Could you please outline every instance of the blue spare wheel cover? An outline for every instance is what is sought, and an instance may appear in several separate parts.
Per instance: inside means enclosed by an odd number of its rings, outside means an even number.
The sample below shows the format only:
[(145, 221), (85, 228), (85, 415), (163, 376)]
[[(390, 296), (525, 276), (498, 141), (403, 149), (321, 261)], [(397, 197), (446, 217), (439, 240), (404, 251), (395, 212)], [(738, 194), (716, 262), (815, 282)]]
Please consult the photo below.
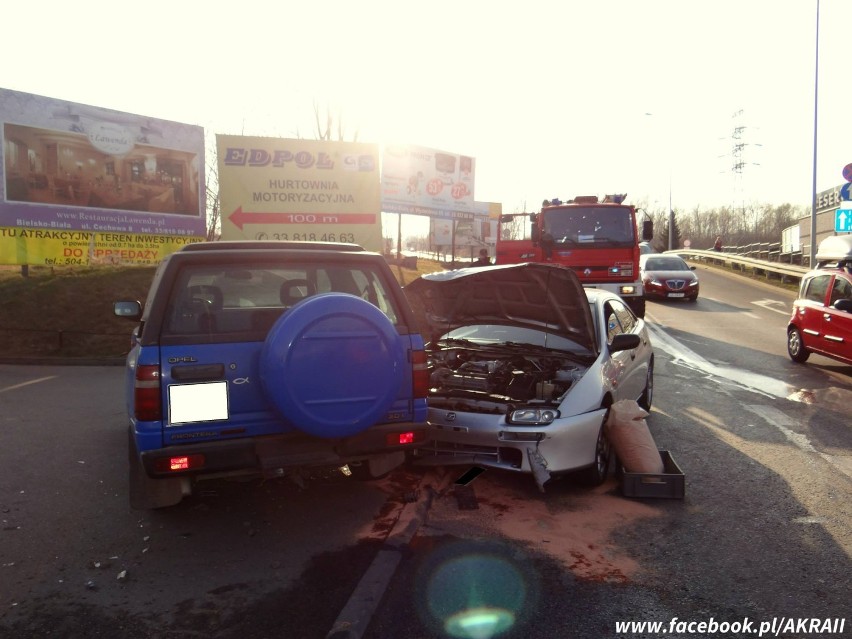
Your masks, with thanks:
[(342, 293), (328, 293), (309, 297), (282, 315), (271, 329), (262, 348), (260, 363), (261, 382), (268, 398), (282, 417), (304, 432), (319, 437), (334, 438), (354, 435), (381, 421), (399, 393), (406, 354), (394, 325), (378, 308), (356, 296)]

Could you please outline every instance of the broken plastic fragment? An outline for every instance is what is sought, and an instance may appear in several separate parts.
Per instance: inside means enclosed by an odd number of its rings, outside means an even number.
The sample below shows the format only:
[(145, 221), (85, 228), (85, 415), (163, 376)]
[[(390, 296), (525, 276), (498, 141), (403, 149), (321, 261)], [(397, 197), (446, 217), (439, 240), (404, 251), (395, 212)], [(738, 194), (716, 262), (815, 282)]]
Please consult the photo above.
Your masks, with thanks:
[(547, 469), (547, 463), (546, 461), (537, 448), (535, 449), (527, 449), (528, 457), (531, 469), (535, 480), (541, 492), (544, 492), (544, 485), (551, 477), (550, 473)]

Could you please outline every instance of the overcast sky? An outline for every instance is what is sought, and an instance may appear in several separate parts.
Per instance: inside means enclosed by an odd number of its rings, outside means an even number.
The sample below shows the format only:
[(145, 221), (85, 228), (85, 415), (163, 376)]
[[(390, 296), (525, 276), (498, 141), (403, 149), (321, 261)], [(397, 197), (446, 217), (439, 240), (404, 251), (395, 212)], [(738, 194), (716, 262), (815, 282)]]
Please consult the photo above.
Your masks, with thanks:
[[(142, 3), (46, 1), (14, 4), (4, 10), (2, 88), (203, 126), (212, 133), (315, 138), (314, 103), (341, 116), (349, 141), (357, 130), (361, 142), (415, 144), (476, 157), (476, 200), (502, 203), (504, 212), (535, 209), (544, 198), (627, 191), (632, 202), (666, 209), (670, 195), (677, 210), (743, 202), (810, 204), (812, 188), (817, 0), (611, 0), (528, 0), (518, 3), (432, 0), (428, 2), (212, 2), (148, 0)], [(818, 192), (842, 184), (842, 167), (852, 161), (852, 87), (849, 64), (852, 0), (820, 0)], [(743, 127), (743, 170), (738, 181), (731, 167), (734, 127)]]

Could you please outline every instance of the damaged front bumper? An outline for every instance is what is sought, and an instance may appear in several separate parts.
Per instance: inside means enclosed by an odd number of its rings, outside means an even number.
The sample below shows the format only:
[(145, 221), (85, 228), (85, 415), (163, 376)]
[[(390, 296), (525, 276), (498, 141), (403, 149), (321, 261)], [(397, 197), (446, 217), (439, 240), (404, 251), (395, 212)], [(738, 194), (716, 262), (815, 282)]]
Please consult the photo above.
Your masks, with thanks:
[(420, 465), (474, 465), (532, 474), (541, 491), (552, 474), (572, 472), (594, 464), (597, 439), (607, 411), (601, 409), (578, 415), (558, 418), (548, 425), (522, 426), (507, 423), (504, 416), (430, 409), (429, 418), (428, 445), (415, 450), (414, 463)]

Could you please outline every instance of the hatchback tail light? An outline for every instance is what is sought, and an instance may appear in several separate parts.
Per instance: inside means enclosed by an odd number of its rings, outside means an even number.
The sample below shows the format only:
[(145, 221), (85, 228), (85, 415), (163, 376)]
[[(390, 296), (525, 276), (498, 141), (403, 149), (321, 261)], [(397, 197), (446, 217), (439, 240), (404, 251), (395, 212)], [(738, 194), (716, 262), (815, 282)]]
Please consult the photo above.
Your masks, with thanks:
[(160, 370), (158, 365), (138, 365), (136, 370), (134, 390), (134, 413), (137, 420), (142, 421), (156, 421), (162, 419), (162, 404), (161, 393)]

